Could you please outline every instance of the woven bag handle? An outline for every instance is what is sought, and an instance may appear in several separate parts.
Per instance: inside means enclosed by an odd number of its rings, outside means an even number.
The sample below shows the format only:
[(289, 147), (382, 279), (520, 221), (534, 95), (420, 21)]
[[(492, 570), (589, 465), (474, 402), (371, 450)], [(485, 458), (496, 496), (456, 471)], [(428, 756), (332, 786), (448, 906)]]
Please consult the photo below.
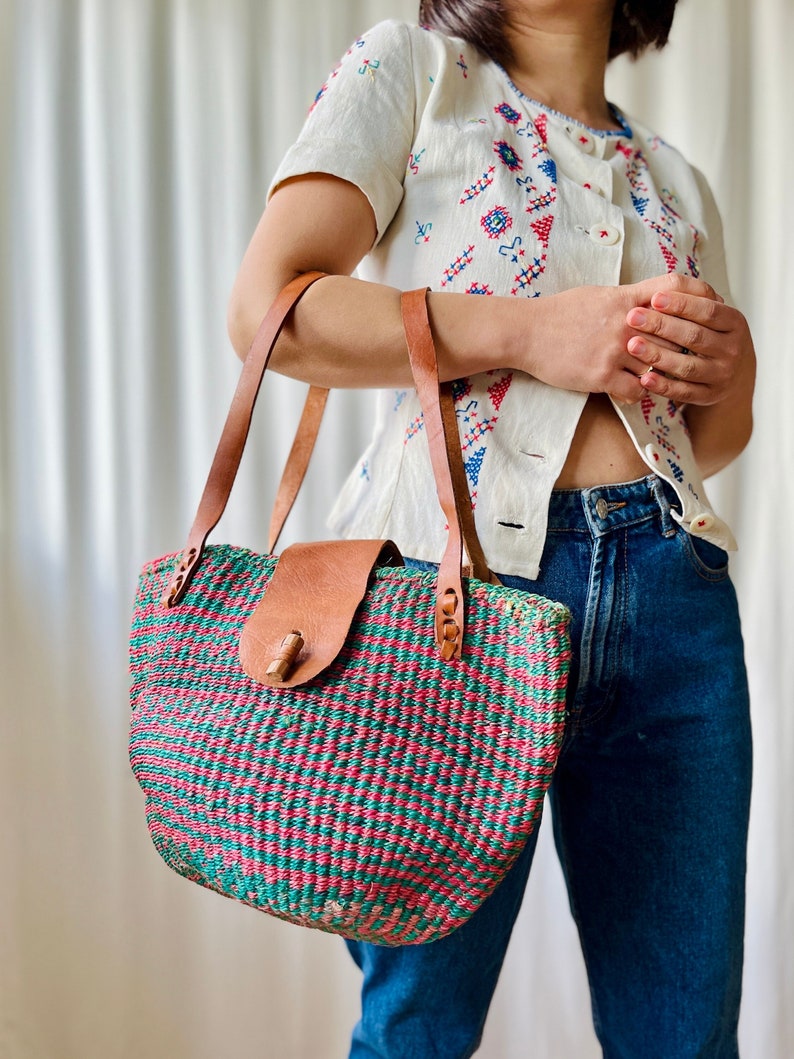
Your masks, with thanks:
[[(434, 427), (427, 432), (431, 445), (431, 457), (439, 498), (449, 525), (449, 540), (440, 568), (436, 627), (438, 641), (446, 658), (458, 655), (463, 629), (463, 598), (461, 580), (464, 532), (466, 550), (478, 578), (488, 580), (491, 576), (476, 534), (459, 443), (451, 392), (447, 386), (443, 395), (444, 416), (441, 409), (435, 352), (426, 309), (426, 288), (403, 296), (403, 319), (417, 387), (424, 413)], [(254, 406), (271, 353), (289, 314), (310, 285), (325, 275), (314, 271), (295, 278), (280, 292), (261, 324), (244, 364), (188, 540), (164, 597), (165, 606), (176, 606), (182, 599), (202, 558), (207, 538), (223, 514), (237, 474), (250, 427)], [(300, 488), (316, 439), (328, 391), (312, 386), (279, 488), (270, 527), (271, 551)], [(417, 343), (421, 352), (417, 356), (411, 347)]]

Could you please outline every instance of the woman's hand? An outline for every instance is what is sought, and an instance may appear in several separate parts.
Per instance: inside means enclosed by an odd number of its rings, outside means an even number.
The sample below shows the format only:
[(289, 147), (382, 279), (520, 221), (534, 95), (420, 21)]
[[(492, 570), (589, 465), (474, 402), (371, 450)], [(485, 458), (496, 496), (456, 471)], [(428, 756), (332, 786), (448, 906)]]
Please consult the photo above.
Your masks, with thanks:
[[(648, 373), (649, 366), (663, 372), (665, 364), (680, 370), (682, 341), (674, 327), (668, 340), (666, 328), (656, 326), (662, 314), (651, 309), (653, 300), (667, 300), (670, 308), (697, 305), (700, 317), (707, 319), (714, 308), (727, 308), (712, 287), (702, 281), (676, 274), (668, 274), (638, 283), (614, 287), (578, 287), (532, 302), (533, 320), (529, 342), (516, 358), (529, 373), (553, 386), (585, 392), (604, 392), (625, 403), (638, 402), (647, 390), (668, 394), (659, 387), (668, 380)], [(678, 322), (693, 342), (701, 340), (701, 324)], [(724, 364), (718, 371), (710, 365), (709, 384), (715, 386), (729, 375)], [(683, 383), (670, 383), (669, 396), (677, 400), (685, 400)], [(632, 323), (633, 314), (644, 314), (644, 330)], [(715, 343), (708, 342), (708, 353), (716, 360)]]
[(627, 313), (626, 322), (635, 332), (626, 345), (635, 362), (635, 372), (642, 373), (640, 381), (649, 392), (672, 399), (679, 404), (707, 406), (716, 404), (732, 396), (737, 386), (745, 385), (748, 363), (754, 361), (753, 345), (746, 320), (738, 310), (713, 297), (704, 297), (692, 291), (686, 277), (677, 277), (670, 288), (654, 292), (647, 306), (641, 304)]
[(633, 331), (626, 348), (634, 360), (640, 383), (645, 390), (686, 406), (686, 416), (695, 457), (705, 478), (727, 466), (746, 446), (752, 431), (752, 403), (756, 365), (754, 349), (747, 322), (739, 311), (725, 304), (722, 297), (696, 290), (690, 278), (671, 274), (665, 285), (656, 285), (647, 302), (641, 301), (627, 313), (626, 322)]

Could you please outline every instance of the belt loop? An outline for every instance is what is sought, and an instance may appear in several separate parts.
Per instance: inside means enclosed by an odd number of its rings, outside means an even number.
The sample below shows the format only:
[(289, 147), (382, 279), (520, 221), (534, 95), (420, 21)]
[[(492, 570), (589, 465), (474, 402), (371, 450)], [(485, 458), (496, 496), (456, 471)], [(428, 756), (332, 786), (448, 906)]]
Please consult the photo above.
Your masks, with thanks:
[(664, 481), (659, 477), (655, 475), (649, 477), (649, 485), (654, 499), (658, 505), (660, 510), (660, 527), (662, 535), (667, 538), (674, 536), (676, 532), (676, 526), (671, 516), (671, 506), (666, 491)]

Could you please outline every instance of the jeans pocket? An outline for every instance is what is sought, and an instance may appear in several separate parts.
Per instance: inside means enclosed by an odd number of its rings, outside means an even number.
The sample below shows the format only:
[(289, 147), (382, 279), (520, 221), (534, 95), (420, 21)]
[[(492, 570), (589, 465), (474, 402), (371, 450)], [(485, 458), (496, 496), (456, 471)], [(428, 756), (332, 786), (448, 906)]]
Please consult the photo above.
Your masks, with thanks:
[(678, 538), (689, 561), (697, 574), (706, 580), (713, 582), (721, 582), (729, 577), (729, 558), (727, 552), (720, 547), (704, 539), (693, 535), (679, 526), (678, 533)]

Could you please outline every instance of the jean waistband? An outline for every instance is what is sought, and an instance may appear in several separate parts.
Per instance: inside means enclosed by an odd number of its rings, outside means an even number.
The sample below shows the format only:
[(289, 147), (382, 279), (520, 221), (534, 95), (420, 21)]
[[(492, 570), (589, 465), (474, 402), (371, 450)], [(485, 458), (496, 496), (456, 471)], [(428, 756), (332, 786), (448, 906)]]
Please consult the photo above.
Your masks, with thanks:
[(671, 516), (671, 510), (680, 510), (675, 490), (655, 474), (631, 482), (596, 486), (584, 489), (554, 490), (550, 496), (548, 530), (577, 530), (597, 537), (606, 535), (618, 529), (659, 518), (662, 535), (671, 536), (676, 532), (676, 525)]

